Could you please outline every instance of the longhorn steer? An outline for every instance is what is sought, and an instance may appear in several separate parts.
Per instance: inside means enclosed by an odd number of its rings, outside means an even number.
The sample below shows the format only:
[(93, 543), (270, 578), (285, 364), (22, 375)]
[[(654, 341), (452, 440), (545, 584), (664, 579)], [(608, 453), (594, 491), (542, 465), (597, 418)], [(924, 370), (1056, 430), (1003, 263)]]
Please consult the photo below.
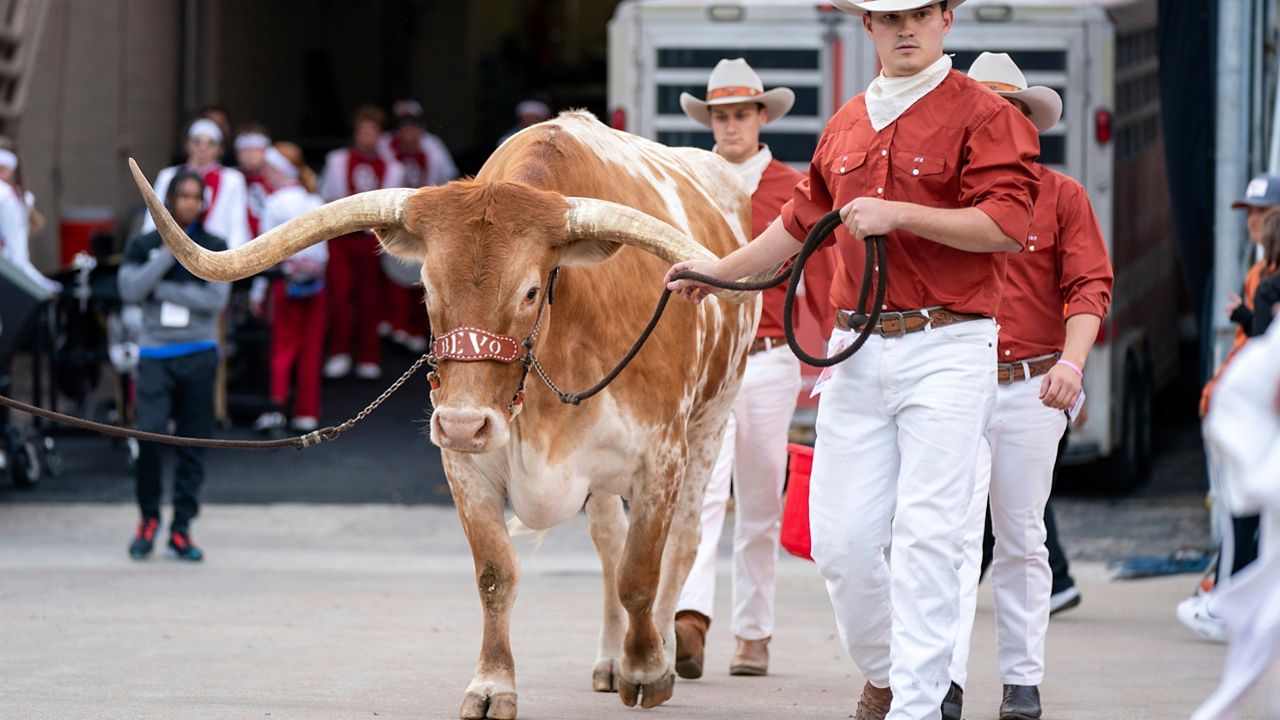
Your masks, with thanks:
[[(742, 303), (672, 304), (651, 339), (626, 371), (599, 396), (570, 408), (531, 378), (527, 397), (520, 403), (521, 362), (443, 360), (432, 398), (431, 440), (438, 445), (461, 522), (471, 546), (483, 612), (483, 638), (479, 662), (462, 704), (461, 718), (514, 718), (516, 689), (508, 626), (518, 579), (517, 559), (503, 520), (505, 502), (526, 526), (543, 530), (587, 509), (591, 536), (601, 557), (605, 590), (604, 625), (592, 680), (596, 691), (618, 691), (624, 704), (652, 707), (670, 698), (673, 688), (675, 602), (696, 550), (701, 502), (758, 318), (753, 296)], [(392, 255), (420, 260), (431, 325), (438, 333), (460, 330), (449, 349), (472, 347), (478, 355), (509, 355), (510, 346), (531, 337), (537, 357), (557, 383), (574, 390), (593, 384), (624, 353), (647, 320), (662, 287), (663, 274), (673, 261), (729, 253), (746, 242), (750, 197), (730, 167), (713, 153), (666, 147), (607, 128), (588, 113), (573, 112), (523, 131), (498, 149), (474, 179), (432, 188), (367, 192), (315, 210), (235, 250), (211, 254), (185, 238), (134, 165), (134, 175), (166, 242), (184, 266), (205, 279), (225, 281), (258, 273), (307, 245), (369, 227)], [(549, 279), (559, 266), (552, 304), (544, 305)], [(623, 513), (622, 498), (630, 502), (630, 522)]]

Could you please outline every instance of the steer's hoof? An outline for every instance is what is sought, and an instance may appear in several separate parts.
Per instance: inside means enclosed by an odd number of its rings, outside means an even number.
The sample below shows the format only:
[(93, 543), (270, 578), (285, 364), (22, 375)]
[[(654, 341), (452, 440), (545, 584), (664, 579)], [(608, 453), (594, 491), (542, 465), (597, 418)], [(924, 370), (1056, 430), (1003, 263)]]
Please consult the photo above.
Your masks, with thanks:
[(675, 674), (668, 672), (658, 680), (647, 684), (634, 684), (619, 676), (618, 681), (618, 692), (623, 703), (629, 707), (633, 707), (639, 702), (642, 708), (648, 709), (663, 704), (672, 697), (675, 683)]
[(598, 661), (593, 668), (592, 679), (592, 689), (596, 692), (618, 692), (618, 666), (616, 660), (606, 658)]
[(459, 716), (462, 720), (514, 720), (517, 715), (517, 697), (515, 693), (509, 692), (495, 693), (491, 695), (475, 692), (468, 692), (464, 699)]

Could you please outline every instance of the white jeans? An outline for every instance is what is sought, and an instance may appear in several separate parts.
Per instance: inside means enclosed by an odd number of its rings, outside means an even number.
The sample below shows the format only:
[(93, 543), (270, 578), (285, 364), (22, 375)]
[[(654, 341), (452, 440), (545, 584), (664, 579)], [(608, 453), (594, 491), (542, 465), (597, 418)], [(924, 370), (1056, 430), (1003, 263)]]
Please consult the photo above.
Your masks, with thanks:
[(717, 548), (724, 521), (732, 477), (735, 499), (732, 630), (736, 636), (751, 640), (771, 637), (773, 630), (776, 562), (783, 505), (781, 499), (785, 473), (788, 431), (801, 385), (800, 363), (785, 345), (749, 356), (743, 380), (729, 419), (722, 448), (705, 493), (701, 517), (701, 538), (694, 562), (676, 607), (713, 617)]
[[(848, 361), (838, 367), (820, 396), (815, 453), (810, 488), (812, 554), (827, 585), (842, 643), (861, 672), (872, 684), (894, 690), (889, 720), (923, 720), (940, 718), (940, 704), (950, 684), (948, 672), (957, 631), (962, 528), (973, 487), (978, 445), (994, 402), (997, 325), (991, 320), (976, 320), (888, 339), (874, 336)], [(851, 333), (835, 331), (830, 349)]]
[(980, 452), (977, 475), (966, 524), (964, 543), (965, 557), (961, 572), (961, 622), (952, 663), (951, 678), (963, 687), (967, 680), (967, 665), (976, 604), (987, 502), (989, 493), (995, 543), (991, 573), (994, 582), (999, 672), (1002, 684), (1040, 685), (1044, 676), (1045, 638), (1049, 617), (1052, 575), (1048, 560), (1044, 511), (1050, 492), (1058, 445), (1067, 426), (1065, 412), (1045, 407), (1038, 397), (1043, 376), (998, 386), (995, 406)]

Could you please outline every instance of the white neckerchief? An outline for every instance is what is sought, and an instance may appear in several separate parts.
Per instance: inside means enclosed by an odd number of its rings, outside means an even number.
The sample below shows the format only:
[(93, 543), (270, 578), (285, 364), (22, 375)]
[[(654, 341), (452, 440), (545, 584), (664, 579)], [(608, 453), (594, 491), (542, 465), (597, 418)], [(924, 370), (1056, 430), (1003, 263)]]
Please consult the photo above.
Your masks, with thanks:
[(940, 85), (947, 76), (952, 66), (951, 58), (944, 54), (940, 59), (915, 75), (902, 77), (886, 77), (883, 73), (871, 82), (865, 94), (865, 100), (869, 118), (875, 131), (879, 132), (895, 121), (919, 100)]
[(762, 178), (763, 173), (773, 158), (770, 150), (767, 145), (762, 144), (756, 154), (741, 163), (730, 163), (747, 186), (750, 194), (754, 195)]

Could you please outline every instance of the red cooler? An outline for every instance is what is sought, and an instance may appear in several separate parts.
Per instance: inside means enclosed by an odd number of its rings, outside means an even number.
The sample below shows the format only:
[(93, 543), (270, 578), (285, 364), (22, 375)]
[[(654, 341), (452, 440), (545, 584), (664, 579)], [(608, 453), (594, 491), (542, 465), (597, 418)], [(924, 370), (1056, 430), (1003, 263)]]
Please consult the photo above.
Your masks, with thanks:
[(112, 233), (115, 228), (115, 219), (112, 211), (109, 207), (82, 206), (66, 208), (60, 220), (60, 248), (59, 259), (60, 267), (68, 267), (77, 253), (89, 251), (91, 237), (98, 232)]
[(795, 556), (811, 560), (811, 542), (809, 520), (809, 485), (813, 456), (813, 447), (792, 442), (788, 447), (789, 463), (786, 496), (781, 528), (780, 541), (784, 549)]

